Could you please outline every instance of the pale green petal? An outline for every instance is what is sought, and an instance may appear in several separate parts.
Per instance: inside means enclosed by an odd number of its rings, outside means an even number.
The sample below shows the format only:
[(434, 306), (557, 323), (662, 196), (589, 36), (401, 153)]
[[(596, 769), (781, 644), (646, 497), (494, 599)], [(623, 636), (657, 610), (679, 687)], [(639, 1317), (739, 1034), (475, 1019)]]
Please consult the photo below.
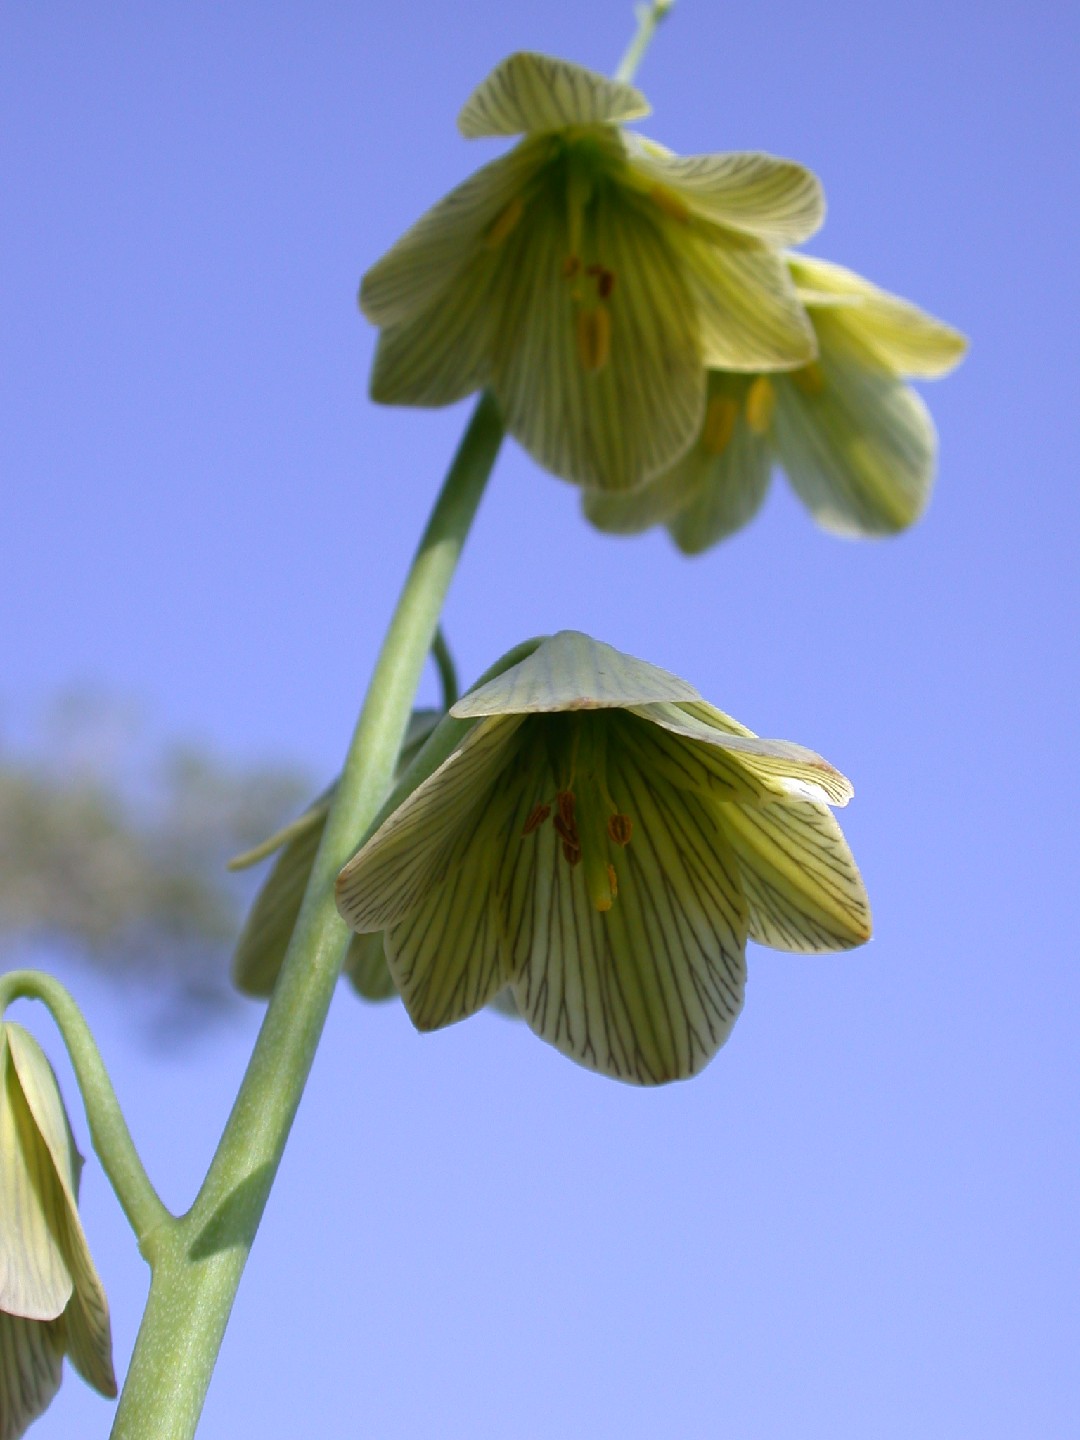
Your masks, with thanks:
[(33, 1421), (43, 1413), (56, 1393), (61, 1382), (64, 1349), (62, 1320), (47, 1322), (28, 1320), (0, 1312), (0, 1440), (19, 1440)]
[(340, 872), (335, 890), (339, 912), (354, 930), (369, 932), (383, 930), (404, 918), (439, 888), (463, 860), (463, 842), (474, 832), (477, 816), (482, 813), (498, 782), (502, 766), (512, 754), (523, 717), (496, 717), (479, 722), (443, 764), (392, 813)]
[[(587, 211), (581, 248), (582, 278), (568, 280), (564, 268), (572, 252), (564, 192), (556, 187), (535, 202), (528, 216), (508, 240), (505, 273), (515, 278), (505, 287), (492, 370), (492, 386), (508, 429), (541, 465), (564, 478), (599, 489), (632, 490), (669, 465), (693, 442), (703, 418), (705, 391), (696, 313), (680, 260), (656, 220), (608, 183)], [(582, 314), (602, 314), (609, 339), (603, 364), (590, 366), (583, 357), (579, 328)], [(583, 272), (598, 264), (614, 277), (609, 299), (593, 304), (592, 283)]]
[(387, 964), (382, 932), (351, 935), (342, 971), (359, 995), (368, 1001), (379, 1001), (395, 998), (398, 993)]
[(620, 707), (666, 701), (700, 700), (699, 692), (678, 677), (576, 631), (562, 631), (544, 640), (530, 656), (484, 685), (466, 694), (450, 710), (454, 717), (476, 717)]
[[(266, 999), (273, 990), (297, 919), (338, 781), (334, 781), (302, 814), (259, 845), (230, 861), (229, 869), (243, 869), (281, 851), (263, 883), (249, 911), (235, 949), (232, 965), (232, 981), (243, 994)], [(396, 769), (399, 775), (407, 768), (438, 724), (442, 712), (427, 707), (412, 711)], [(382, 998), (395, 993), (382, 960), (382, 974), (390, 988), (368, 996), (365, 982), (356, 988), (368, 998)], [(379, 988), (373, 976), (369, 987)]]
[[(435, 304), (478, 253), (484, 252), (486, 236), (510, 205), (524, 197), (530, 181), (546, 158), (546, 148), (526, 141), (507, 154), (483, 166), (431, 208), (364, 275), (360, 289), (359, 304), (366, 318), (380, 326), (394, 325), (415, 317)], [(487, 252), (494, 261), (498, 246)]]
[(699, 318), (701, 351), (704, 362), (709, 368), (744, 372), (795, 368), (811, 361), (817, 353), (817, 341), (809, 318), (799, 299), (784, 260), (772, 250), (755, 241), (736, 236), (711, 243), (686, 233), (678, 246)]
[(370, 397), (378, 403), (423, 406), (440, 406), (454, 403), (488, 384), (499, 303), (492, 298), (500, 284), (498, 272), (506, 257), (504, 251), (494, 254), (482, 251), (469, 260), (464, 269), (434, 303), (402, 322), (383, 328), (378, 341), (369, 382)]
[(469, 97), (458, 118), (458, 129), (467, 138), (507, 136), (525, 132), (550, 131), (572, 126), (622, 123), (649, 114), (650, 108), (643, 96), (633, 87), (577, 65), (533, 52), (516, 52), (502, 61)]
[(885, 535), (903, 530), (921, 515), (929, 499), (935, 471), (936, 433), (925, 404), (904, 382), (875, 363), (872, 353), (857, 343), (852, 330), (831, 311), (819, 311), (815, 319), (822, 348), (813, 387), (798, 384), (798, 378), (774, 377), (776, 400), (771, 436), (781, 464), (795, 490), (821, 526), (845, 536)]
[(798, 244), (818, 230), (825, 214), (824, 194), (818, 177), (800, 164), (762, 153), (750, 152), (678, 156), (631, 136), (626, 138), (633, 169), (650, 186), (660, 187), (659, 203), (678, 211), (668, 197), (675, 196), (692, 215), (775, 246)]
[(693, 705), (661, 704), (633, 707), (633, 713), (689, 743), (685, 747), (714, 778), (715, 783), (707, 786), (722, 799), (725, 788), (733, 798), (751, 800), (756, 793), (761, 803), (782, 802), (789, 798), (843, 806), (853, 795), (851, 783), (819, 754), (793, 742), (758, 737), (740, 727), (742, 734), (732, 728), (731, 718), (702, 702)]
[(62, 1193), (62, 1204), (53, 1199), (47, 1208), (50, 1227), (61, 1250), (74, 1287), (64, 1313), (66, 1345), (74, 1366), (88, 1383), (108, 1397), (117, 1394), (112, 1362), (111, 1328), (105, 1291), (92, 1260), (77, 1209), (78, 1158), (54, 1074), (37, 1042), (19, 1026), (8, 1026), (7, 1037), (18, 1082), (37, 1130), (47, 1146)]
[(692, 447), (691, 451), (671, 468), (639, 488), (628, 492), (615, 492), (587, 489), (582, 492), (582, 510), (589, 522), (602, 531), (617, 535), (635, 535), (669, 520), (696, 494), (697, 472), (691, 458), (698, 447)]
[(721, 829), (698, 796), (677, 791), (612, 748), (608, 776), (616, 803), (635, 817), (633, 839), (617, 856), (618, 898), (603, 915), (588, 900), (581, 866), (571, 867), (563, 860), (553, 828), (545, 825), (508, 853), (503, 878), (517, 1004), (531, 1029), (571, 1058), (608, 1076), (644, 1085), (689, 1077), (704, 1066), (727, 1037), (741, 1007), (745, 982), (746, 912), (734, 859)]
[(812, 308), (815, 322), (823, 309), (829, 311), (888, 368), (899, 374), (915, 378), (937, 378), (949, 372), (962, 358), (968, 346), (963, 334), (911, 303), (882, 289), (842, 266), (804, 256), (790, 256), (789, 265), (803, 303)]
[(274, 862), (247, 915), (232, 960), (232, 981), (242, 994), (265, 999), (272, 993), (302, 904), (315, 856), (322, 839), (330, 796), (324, 802), (310, 808), (300, 820), (307, 822), (300, 829), (300, 821)]
[(584, 514), (598, 528), (611, 534), (635, 534), (663, 522), (684, 554), (698, 554), (749, 522), (758, 511), (767, 493), (772, 462), (766, 440), (746, 422), (745, 399), (750, 380), (746, 376), (715, 371), (709, 374), (706, 422), (696, 442), (675, 465), (637, 490), (626, 494), (587, 490), (583, 497)]
[(415, 1025), (422, 1030), (433, 1030), (466, 1018), (487, 1004), (509, 979), (502, 965), (502, 933), (496, 884), (498, 871), (507, 850), (521, 841), (515, 794), (521, 787), (512, 776), (485, 794), (481, 805), (471, 806), (468, 825), (457, 833), (458, 865), (440, 875), (414, 908), (384, 933), (388, 968)]
[(804, 802), (753, 807), (730, 803), (720, 805), (718, 813), (735, 854), (749, 908), (749, 935), (753, 940), (776, 949), (804, 953), (814, 953), (844, 949), (866, 942), (871, 932), (870, 905), (859, 871), (834, 816), (826, 807)]
[[(34, 1321), (54, 1320), (61, 1315), (72, 1293), (74, 1282), (65, 1251), (64, 1219), (69, 1202), (49, 1148), (28, 1103), (14, 1060), (14, 1048), (26, 1033), (13, 1023), (0, 1026), (0, 1217), (0, 1310)], [(54, 1103), (50, 1105), (49, 1126), (57, 1122), (66, 1133), (66, 1120)]]

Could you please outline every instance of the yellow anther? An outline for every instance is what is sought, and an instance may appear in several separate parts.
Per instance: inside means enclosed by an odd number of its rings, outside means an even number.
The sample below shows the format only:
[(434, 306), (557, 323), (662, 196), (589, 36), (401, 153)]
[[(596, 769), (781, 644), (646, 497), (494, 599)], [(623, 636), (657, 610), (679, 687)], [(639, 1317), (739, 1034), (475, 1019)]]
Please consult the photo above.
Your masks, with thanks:
[(610, 355), (611, 323), (609, 311), (603, 307), (578, 309), (576, 316), (576, 338), (579, 361), (584, 371), (593, 372), (602, 370)]
[(767, 377), (762, 375), (755, 378), (747, 392), (745, 402), (745, 411), (747, 423), (755, 434), (762, 436), (766, 434), (769, 428), (775, 407), (776, 395), (774, 387)]
[(714, 395), (708, 402), (702, 437), (702, 444), (708, 453), (715, 456), (721, 455), (729, 445), (733, 436), (738, 414), (737, 403), (728, 395)]
[(513, 198), (488, 229), (484, 242), (487, 248), (495, 249), (504, 242), (520, 222), (524, 209), (524, 199), (519, 195)]
[(825, 387), (825, 378), (820, 365), (813, 361), (792, 373), (792, 380), (801, 392), (809, 396), (815, 396), (821, 394)]
[(612, 900), (616, 899), (618, 894), (618, 887), (617, 876), (614, 868), (610, 863), (607, 867), (608, 878), (610, 887)]
[(688, 223), (690, 216), (690, 211), (685, 202), (673, 192), (661, 185), (657, 184), (651, 187), (649, 194), (651, 200), (665, 215), (682, 223)]

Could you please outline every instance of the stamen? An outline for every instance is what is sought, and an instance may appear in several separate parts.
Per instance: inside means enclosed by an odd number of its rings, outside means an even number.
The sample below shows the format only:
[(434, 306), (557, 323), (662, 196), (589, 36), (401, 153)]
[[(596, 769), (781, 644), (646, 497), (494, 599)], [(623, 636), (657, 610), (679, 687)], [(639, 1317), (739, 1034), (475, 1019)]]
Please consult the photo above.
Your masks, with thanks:
[(524, 209), (524, 198), (518, 194), (509, 203), (488, 229), (484, 243), (487, 249), (495, 249), (504, 242), (520, 222)]
[(614, 867), (609, 864), (607, 869), (612, 901), (618, 897), (618, 885), (616, 873)]
[(745, 411), (747, 422), (754, 433), (760, 436), (765, 435), (769, 428), (775, 407), (776, 395), (774, 387), (766, 376), (761, 375), (755, 378), (748, 389), (745, 402)]
[(664, 214), (675, 220), (685, 224), (690, 220), (690, 212), (685, 202), (677, 195), (663, 186), (658, 184), (651, 187), (649, 194), (650, 198)]
[(578, 830), (574, 823), (565, 821), (560, 815), (555, 815), (552, 822), (555, 830), (563, 842), (580, 848), (580, 838)]
[(613, 291), (615, 283), (615, 273), (605, 268), (601, 268), (597, 283), (597, 289), (598, 295), (601, 300), (609, 299)]
[(538, 803), (529, 814), (522, 831), (522, 836), (527, 836), (533, 833), (551, 814), (551, 807), (543, 803)]
[(731, 442), (738, 415), (738, 408), (735, 402), (729, 395), (715, 395), (708, 402), (702, 438), (702, 444), (708, 453), (715, 456), (721, 455)]
[(576, 806), (576, 799), (572, 791), (564, 790), (558, 793), (556, 799), (559, 815), (567, 826), (573, 826)]
[(562, 274), (564, 279), (571, 279), (578, 275), (581, 268), (581, 263), (580, 258), (576, 255), (571, 254), (566, 256), (562, 263)]
[(633, 826), (630, 817), (621, 813), (615, 813), (609, 817), (607, 824), (607, 833), (612, 842), (624, 848), (630, 841), (632, 834)]
[(571, 867), (578, 865), (581, 861), (582, 857), (582, 852), (580, 846), (574, 845), (567, 841), (563, 841), (562, 850), (564, 858)]
[(821, 394), (825, 387), (825, 378), (821, 367), (817, 362), (813, 361), (792, 373), (792, 379), (801, 392), (809, 396), (815, 396)]
[(578, 309), (576, 317), (576, 337), (579, 362), (586, 372), (596, 372), (604, 367), (610, 355), (611, 323), (609, 311), (603, 307), (592, 309)]

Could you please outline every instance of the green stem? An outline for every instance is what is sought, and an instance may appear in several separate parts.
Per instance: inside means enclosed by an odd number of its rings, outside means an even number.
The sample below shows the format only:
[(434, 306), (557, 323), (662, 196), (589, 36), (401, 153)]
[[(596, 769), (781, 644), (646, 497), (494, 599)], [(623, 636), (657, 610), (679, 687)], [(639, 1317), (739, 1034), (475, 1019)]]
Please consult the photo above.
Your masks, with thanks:
[(459, 689), (456, 667), (444, 633), (441, 626), (436, 629), (431, 652), (437, 668), (441, 685), (444, 710), (449, 710), (459, 697)]
[(637, 5), (635, 12), (638, 28), (615, 73), (615, 80), (626, 83), (632, 81), (657, 28), (673, 7), (675, 0), (651, 0), (651, 3)]
[(14, 971), (0, 977), (0, 1017), (12, 1001), (19, 998), (36, 999), (47, 1007), (64, 1041), (82, 1097), (93, 1147), (147, 1258), (151, 1256), (149, 1237), (164, 1227), (175, 1223), (151, 1184), (133, 1142), (110, 1079), (91, 1031), (69, 992), (54, 978), (37, 971)]
[(494, 400), (485, 394), (477, 405), (424, 533), (379, 656), (328, 818), (294, 934), (233, 1110), (196, 1202), (177, 1227), (178, 1241), (154, 1267), (149, 1298), (112, 1432), (113, 1440), (189, 1440), (193, 1436), (236, 1292), (316, 1050), (344, 954), (348, 933), (334, 906), (333, 881), (386, 796), (421, 672), (460, 553), (500, 446), (504, 430)]

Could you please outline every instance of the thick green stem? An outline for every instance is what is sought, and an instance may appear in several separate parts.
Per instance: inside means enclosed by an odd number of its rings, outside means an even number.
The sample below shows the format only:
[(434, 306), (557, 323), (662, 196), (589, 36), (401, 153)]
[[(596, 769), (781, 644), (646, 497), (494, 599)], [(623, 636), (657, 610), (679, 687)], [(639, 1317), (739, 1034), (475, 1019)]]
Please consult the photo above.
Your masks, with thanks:
[(193, 1436), (241, 1275), (311, 1066), (343, 958), (348, 933), (334, 906), (333, 881), (386, 796), (424, 662), (432, 644), (445, 596), (502, 439), (503, 429), (495, 402), (485, 394), (475, 410), (422, 539), (382, 647), (325, 828), (296, 928), (245, 1076), (220, 1143), (196, 1202), (177, 1227), (176, 1242), (154, 1267), (149, 1298), (113, 1429), (113, 1440), (189, 1440)]
[(149, 1238), (174, 1221), (155, 1191), (137, 1153), (114, 1090), (95, 1041), (81, 1013), (68, 991), (54, 978), (37, 971), (13, 971), (0, 977), (0, 1017), (10, 1002), (18, 998), (38, 999), (49, 1011), (60, 1032), (68, 1052), (83, 1101), (93, 1147), (147, 1258), (153, 1254)]
[(673, 7), (675, 0), (652, 0), (637, 6), (635, 12), (638, 28), (615, 73), (615, 79), (625, 83), (632, 81), (657, 28)]

